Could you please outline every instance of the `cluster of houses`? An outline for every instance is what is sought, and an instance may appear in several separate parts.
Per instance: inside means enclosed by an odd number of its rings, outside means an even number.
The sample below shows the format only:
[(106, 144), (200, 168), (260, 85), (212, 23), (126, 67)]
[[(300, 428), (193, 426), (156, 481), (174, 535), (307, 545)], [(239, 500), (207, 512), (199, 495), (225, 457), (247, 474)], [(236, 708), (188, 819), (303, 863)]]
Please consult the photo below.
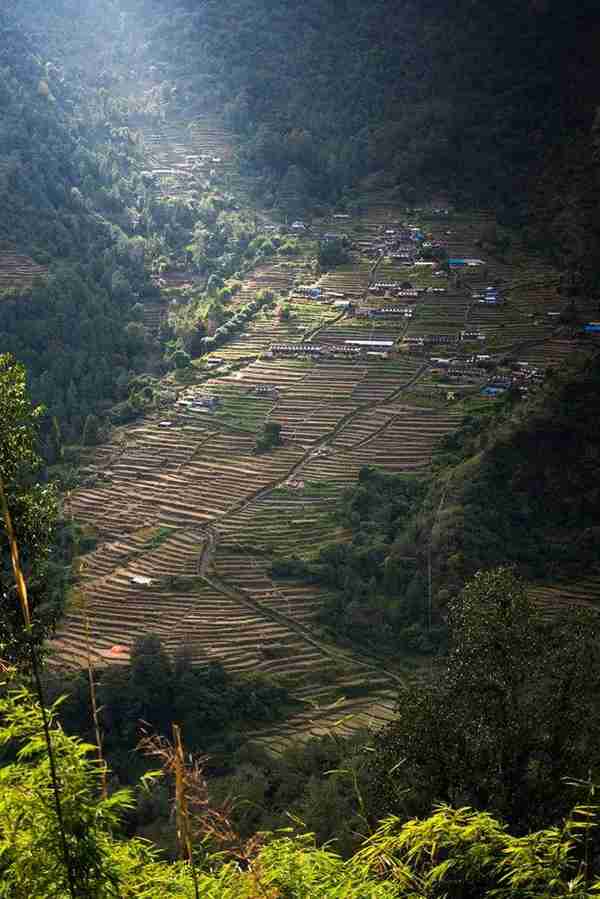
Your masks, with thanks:
[(494, 377), (482, 388), (480, 392), (482, 396), (491, 397), (495, 397), (504, 393), (508, 390), (517, 388), (521, 394), (525, 394), (533, 387), (540, 383), (544, 378), (544, 373), (537, 368), (526, 362), (517, 362), (510, 374)]
[(204, 392), (200, 393), (188, 393), (178, 399), (176, 405), (180, 411), (197, 412), (207, 412), (214, 411), (220, 407), (221, 403), (220, 397), (207, 393)]
[(280, 395), (279, 389), (276, 385), (264, 384), (262, 385), (257, 385), (249, 391), (251, 393), (259, 397), (277, 400)]
[(482, 377), (486, 375), (487, 371), (484, 365), (492, 359), (489, 355), (479, 354), (475, 354), (471, 356), (463, 358), (455, 358), (433, 357), (429, 360), (432, 366), (431, 373), (439, 375), (442, 374), (451, 380), (461, 377)]
[(403, 338), (403, 345), (412, 348), (421, 348), (433, 345), (452, 344), (460, 342), (485, 341), (487, 336), (477, 331), (463, 330), (458, 335), (436, 334), (430, 334), (419, 336), (410, 336)]
[(376, 258), (382, 255), (388, 256), (401, 264), (413, 265), (418, 257), (419, 251), (419, 246), (424, 239), (424, 233), (416, 226), (396, 225), (382, 228), (380, 233), (374, 237), (366, 240), (357, 241), (357, 246), (363, 254), (370, 258)]
[(346, 296), (343, 292), (330, 290), (325, 290), (317, 285), (298, 285), (292, 289), (291, 294), (296, 297), (302, 297), (317, 300), (322, 300), (325, 302), (332, 302), (335, 306), (341, 301), (345, 300)]
[(368, 292), (377, 295), (391, 294), (400, 297), (416, 299), (425, 292), (425, 288), (420, 288), (406, 287), (405, 284), (393, 281), (375, 281), (368, 285)]
[(395, 341), (391, 339), (347, 339), (342, 342), (325, 344), (305, 343), (280, 343), (272, 344), (267, 356), (274, 358), (281, 357), (301, 357), (315, 359), (323, 359), (339, 357), (354, 358), (364, 356), (375, 356), (386, 359), (395, 349)]
[(317, 300), (322, 298), (323, 292), (320, 287), (313, 285), (300, 285), (293, 288), (292, 293), (293, 295)]
[(409, 306), (389, 305), (374, 309), (369, 307), (358, 307), (353, 310), (355, 318), (377, 319), (388, 318), (392, 319), (407, 318), (412, 318), (414, 314), (414, 310)]
[(497, 287), (489, 286), (482, 289), (471, 291), (471, 298), (479, 304), (494, 306), (499, 306), (504, 304), (504, 299)]

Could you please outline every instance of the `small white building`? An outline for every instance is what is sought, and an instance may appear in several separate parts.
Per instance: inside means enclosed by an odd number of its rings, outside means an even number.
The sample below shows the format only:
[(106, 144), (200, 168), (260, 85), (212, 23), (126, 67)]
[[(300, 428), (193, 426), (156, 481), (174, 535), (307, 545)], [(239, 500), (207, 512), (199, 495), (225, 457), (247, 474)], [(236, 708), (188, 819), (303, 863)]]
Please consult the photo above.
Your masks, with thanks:
[(395, 343), (394, 340), (381, 340), (359, 339), (347, 339), (343, 341), (345, 345), (362, 348), (366, 350), (370, 350), (391, 351), (394, 347)]

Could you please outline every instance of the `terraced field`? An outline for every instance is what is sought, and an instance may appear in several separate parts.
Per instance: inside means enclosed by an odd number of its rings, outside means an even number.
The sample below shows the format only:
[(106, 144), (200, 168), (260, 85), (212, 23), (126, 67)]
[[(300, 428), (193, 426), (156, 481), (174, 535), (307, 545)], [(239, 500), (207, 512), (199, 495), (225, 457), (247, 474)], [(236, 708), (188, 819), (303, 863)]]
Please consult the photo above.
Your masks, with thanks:
[(15, 247), (0, 243), (0, 290), (14, 289), (26, 291), (31, 288), (35, 279), (39, 277), (45, 278), (48, 271), (47, 267), (39, 264), (29, 257), (18, 253)]
[(543, 617), (550, 617), (565, 606), (570, 606), (597, 611), (600, 609), (600, 578), (582, 578), (582, 579), (567, 583), (558, 583), (550, 585), (538, 585), (530, 587), (528, 591), (530, 597), (539, 608)]
[[(307, 708), (274, 732), (262, 731), (253, 738), (280, 752), (292, 738), (326, 732), (341, 718), (340, 732), (389, 719), (397, 680), (411, 675), (400, 665), (385, 665), (326, 642), (319, 630), (318, 613), (327, 593), (314, 585), (274, 582), (268, 573), (273, 559), (293, 552), (308, 559), (329, 542), (348, 537), (329, 514), (341, 490), (356, 479), (362, 465), (375, 464), (392, 472), (425, 472), (437, 441), (462, 422), (460, 399), (478, 392), (490, 376), (473, 364), (449, 384), (439, 379), (432, 356), (455, 355), (466, 365), (475, 351), (498, 359), (506, 355), (542, 368), (569, 356), (580, 345), (561, 330), (554, 314), (562, 308), (556, 273), (515, 246), (508, 261), (487, 256), (478, 244), (491, 219), (485, 211), (467, 216), (413, 218), (430, 239), (442, 242), (453, 256), (486, 256), (485, 265), (437, 279), (428, 267), (404, 266), (389, 257), (368, 258), (369, 244), (406, 213), (384, 197), (365, 196), (363, 212), (340, 227), (353, 243), (349, 264), (314, 278), (315, 235), (331, 227), (331, 221), (316, 222), (310, 235), (299, 240), (299, 256), (266, 262), (246, 277), (231, 306), (247, 303), (264, 287), (289, 302), (290, 318), (284, 319), (274, 310), (261, 311), (242, 333), (210, 355), (209, 362), (223, 362), (215, 372), (197, 362), (197, 384), (186, 387), (168, 384), (183, 400), (199, 389), (220, 399), (213, 411), (174, 401), (158, 414), (119, 430), (112, 443), (92, 452), (83, 473), (84, 483), (68, 497), (65, 510), (99, 537), (96, 550), (79, 560), (79, 580), (69, 610), (52, 645), (59, 660), (70, 665), (83, 665), (87, 651), (85, 619), (89, 620), (89, 649), (96, 662), (126, 662), (135, 637), (151, 630), (160, 634), (170, 652), (185, 644), (198, 666), (219, 658), (230, 671), (262, 671), (285, 681)], [(193, 195), (215, 180), (244, 197), (244, 184), (236, 170), (229, 136), (214, 120), (198, 119), (143, 130), (153, 188), (163, 194)], [(377, 278), (421, 288), (412, 316), (392, 319), (359, 318), (327, 301), (327, 291), (344, 294), (358, 305), (376, 309), (390, 300), (367, 293), (376, 271)], [(355, 339), (393, 341), (391, 354), (366, 353), (347, 358), (272, 355), (271, 344), (315, 344), (330, 349)], [(260, 456), (254, 453), (256, 438), (268, 421), (281, 424), (282, 445)], [(499, 284), (506, 302), (497, 306), (478, 305), (471, 293), (491, 283)], [(191, 273), (167, 273), (160, 285), (165, 302)], [(429, 343), (404, 352), (404, 338), (451, 336), (448, 346)], [(317, 281), (325, 299), (308, 300), (293, 293), (296, 286)], [(146, 309), (148, 327), (158, 328), (164, 305)], [(462, 344), (460, 331), (476, 331), (484, 340)], [(538, 588), (539, 602), (553, 602), (552, 589)]]

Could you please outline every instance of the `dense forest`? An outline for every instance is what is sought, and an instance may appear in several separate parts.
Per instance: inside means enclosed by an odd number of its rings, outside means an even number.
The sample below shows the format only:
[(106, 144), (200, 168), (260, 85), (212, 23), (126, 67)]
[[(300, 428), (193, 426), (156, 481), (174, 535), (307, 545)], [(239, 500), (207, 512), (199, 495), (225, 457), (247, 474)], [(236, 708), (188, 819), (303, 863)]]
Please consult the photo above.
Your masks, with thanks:
[[(591, 257), (597, 253), (597, 93), (598, 64), (594, 49), (600, 26), (597, 5), (589, 0), (573, 10), (558, 2), (505, 3), (499, 11), (493, 3), (404, 2), (400, 3), (313, 0), (296, 6), (270, 0), (197, 3), (187, 0), (156, 27), (150, 46), (164, 73), (179, 84), (182, 105), (196, 100), (223, 107), (230, 123), (243, 135), (242, 163), (263, 175), (265, 199), (294, 215), (312, 197), (317, 202), (353, 202), (347, 190), (363, 177), (407, 203), (437, 191), (461, 205), (494, 206), (504, 221), (524, 228), (529, 240), (578, 270), (582, 286), (597, 282)], [(182, 50), (173, 66), (173, 46)], [(162, 11), (157, 1), (148, 8)]]
[(27, 254), (48, 272), (3, 290), (0, 306), (0, 347), (26, 365), (33, 399), (46, 405), (47, 414), (42, 425), (45, 459), (51, 466), (64, 460), (63, 445), (97, 442), (111, 424), (132, 419), (155, 400), (152, 384), (143, 374), (159, 375), (181, 364), (177, 352), (200, 352), (200, 340), (230, 319), (214, 289), (191, 309), (179, 327), (154, 336), (144, 325), (144, 302), (161, 298), (150, 275), (170, 267), (189, 267), (203, 275), (215, 274), (216, 286), (265, 252), (254, 222), (240, 215), (234, 200), (205, 184), (197, 200), (186, 202), (157, 195), (144, 168), (139, 135), (130, 124), (157, 121), (164, 112), (161, 96), (123, 97), (117, 71), (129, 71), (122, 62), (129, 44), (116, 20), (107, 27), (106, 9), (87, 11), (105, 43), (107, 69), (99, 75), (84, 66), (85, 39), (90, 37), (86, 23), (57, 37), (70, 10), (42, 9), (24, 4), (14, 16), (2, 12), (0, 56), (3, 78), (0, 100), (0, 251)]

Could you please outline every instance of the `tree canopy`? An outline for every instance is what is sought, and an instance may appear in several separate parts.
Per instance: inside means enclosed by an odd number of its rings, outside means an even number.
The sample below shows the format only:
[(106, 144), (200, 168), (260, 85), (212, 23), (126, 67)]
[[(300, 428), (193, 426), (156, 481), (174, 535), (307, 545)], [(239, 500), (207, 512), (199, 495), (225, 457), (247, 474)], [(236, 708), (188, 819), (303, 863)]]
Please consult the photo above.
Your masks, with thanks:
[[(56, 620), (62, 599), (60, 587), (52, 573), (49, 563), (57, 512), (57, 499), (53, 486), (36, 482), (41, 460), (38, 455), (36, 442), (38, 426), (43, 410), (32, 405), (27, 392), (25, 369), (8, 355), (0, 355), (0, 475), (19, 550), (21, 562), (29, 587), (35, 640), (39, 643)], [(2, 608), (0, 619), (0, 653), (3, 658), (20, 658), (28, 650), (28, 641), (24, 634), (24, 622), (18, 600), (6, 524), (0, 515), (0, 600)]]

